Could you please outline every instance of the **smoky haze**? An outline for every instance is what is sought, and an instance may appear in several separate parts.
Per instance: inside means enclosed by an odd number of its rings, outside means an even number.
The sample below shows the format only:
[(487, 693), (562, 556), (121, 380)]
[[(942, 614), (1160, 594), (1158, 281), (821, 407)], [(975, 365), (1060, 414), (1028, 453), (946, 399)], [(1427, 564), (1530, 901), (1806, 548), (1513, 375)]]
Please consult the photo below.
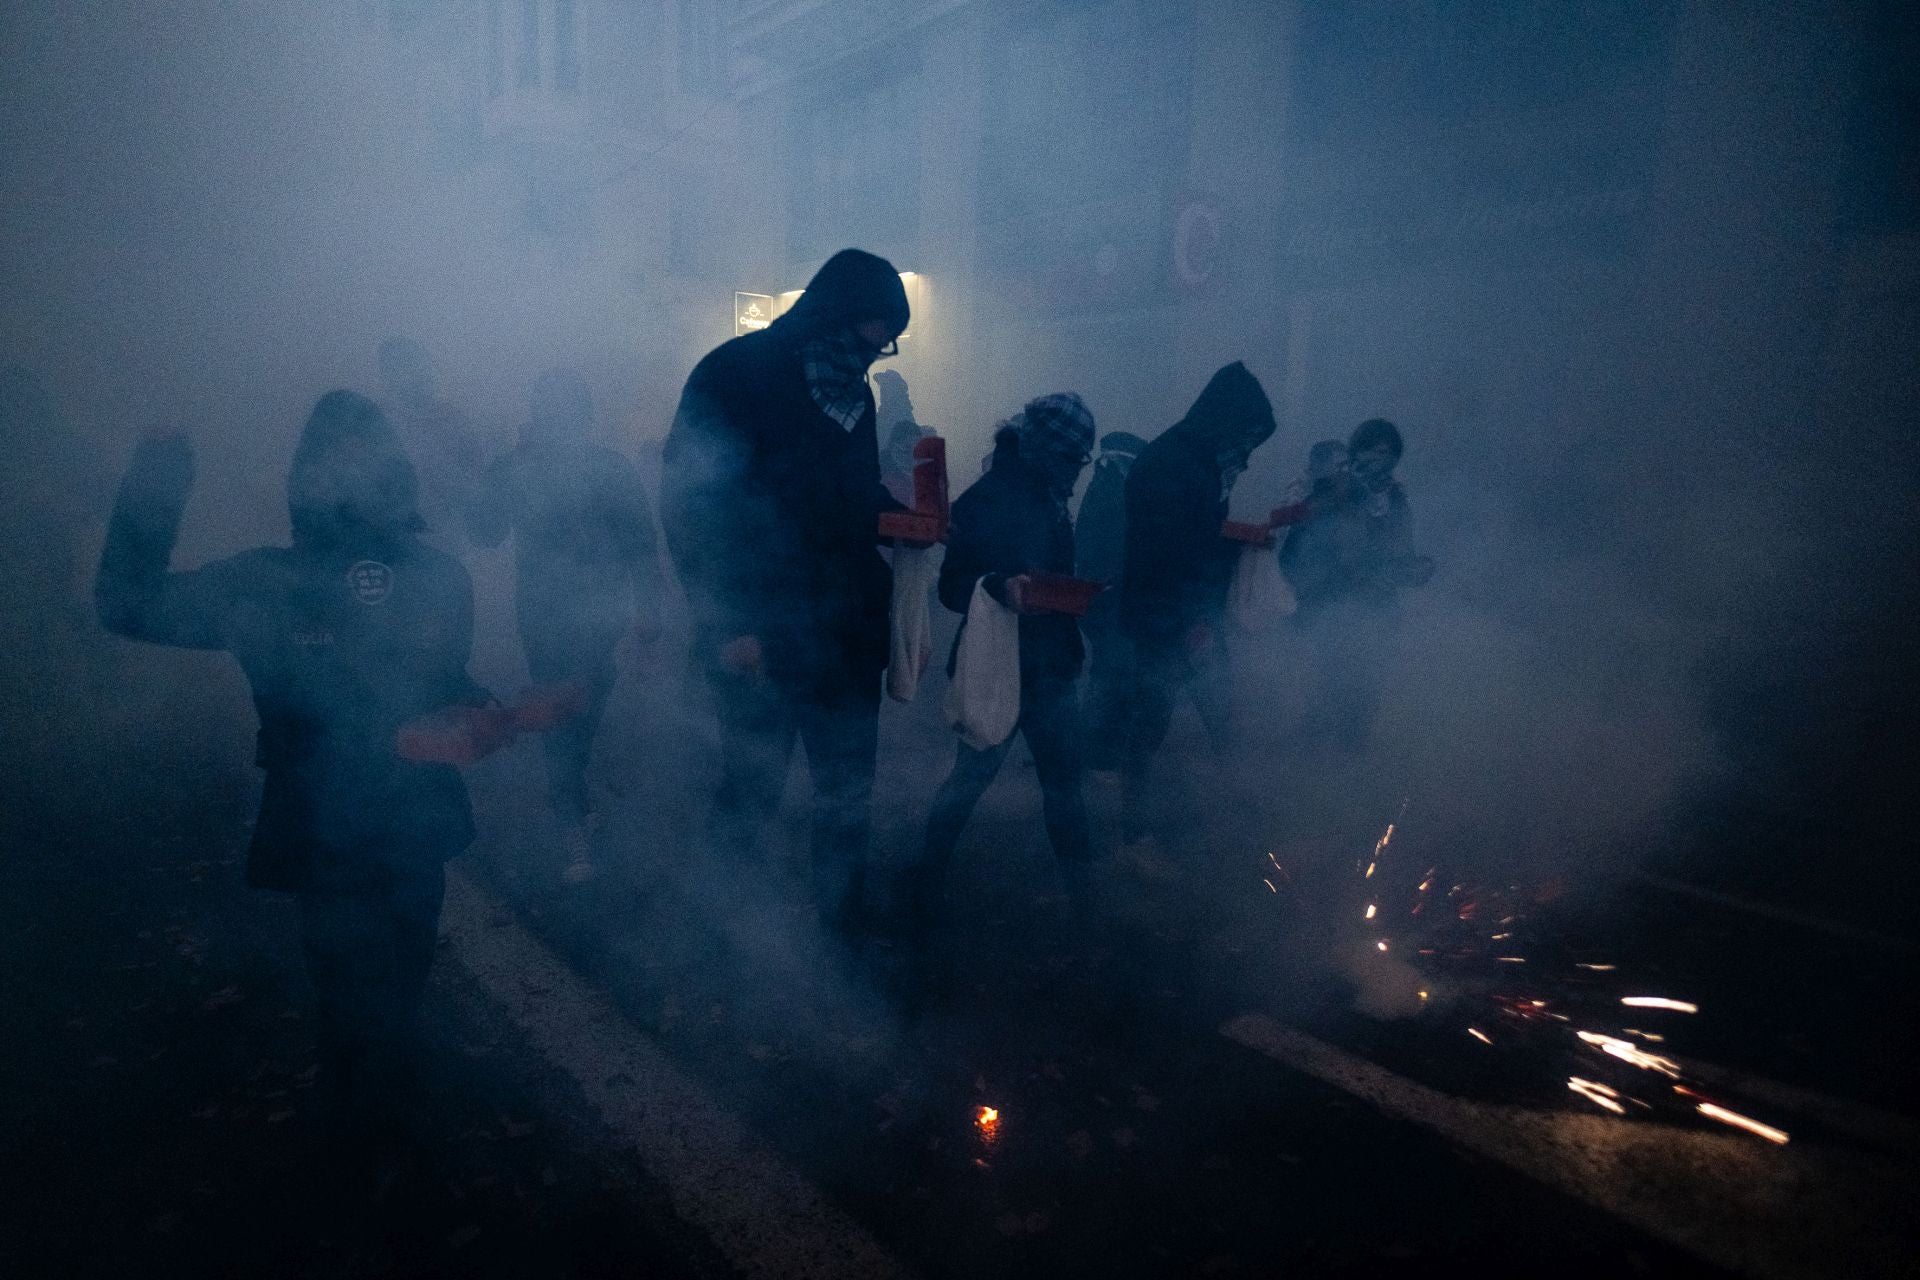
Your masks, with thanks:
[[(1913, 19), (1894, 5), (1279, 5), (1218, 3), (905, 6), (898, 27), (865, 31), (848, 5), (849, 54), (829, 63), (794, 29), (741, 26), (729, 48), (703, 50), (684, 6), (580, 4), (573, 90), (556, 60), (533, 81), (490, 45), (483, 4), (161, 5), (10, 4), (0, 24), (6, 201), (0, 216), (0, 359), (38, 376), (72, 447), (40, 452), (41, 420), (9, 410), (7, 456), (36, 460), (9, 483), (9, 520), (50, 511), (70, 543), (12, 576), (50, 575), (80, 609), (115, 476), (140, 432), (158, 422), (189, 427), (201, 460), (177, 564), (285, 538), (284, 473), (307, 409), (336, 385), (386, 400), (375, 351), (392, 334), (416, 337), (489, 458), (517, 440), (536, 373), (569, 365), (591, 383), (598, 437), (632, 457), (657, 498), (658, 449), (693, 361), (730, 335), (731, 294), (795, 290), (833, 250), (855, 243), (917, 273), (915, 329), (899, 358), (921, 420), (948, 436), (955, 493), (974, 477), (994, 425), (1037, 394), (1078, 391), (1101, 425), (1152, 437), (1180, 418), (1214, 368), (1242, 358), (1267, 387), (1280, 424), (1232, 495), (1237, 517), (1262, 518), (1303, 470), (1308, 447), (1378, 415), (1399, 423), (1416, 539), (1438, 574), (1409, 600), (1369, 767), (1341, 780), (1384, 823), (1404, 798), (1452, 858), (1497, 873), (1629, 872), (1645, 862), (1808, 889), (1780, 854), (1811, 830), (1845, 850), (1886, 828), (1917, 705), (1902, 639), (1912, 618), (1916, 190), (1911, 148)], [(242, 779), (250, 726), (239, 676), (216, 659), (97, 654), (83, 679), (70, 656), (19, 646), (11, 708), (89, 748), (130, 726), (150, 751), (186, 739)], [(704, 795), (714, 737), (696, 688), (670, 660), (615, 698), (612, 769), (641, 766), (663, 830), (691, 830), (673, 794)], [(1235, 784), (1254, 794), (1285, 770), (1299, 656), (1282, 631), (1234, 640), (1246, 737)], [(911, 840), (950, 750), (930, 710), (887, 707), (889, 740), (906, 743), (875, 801), (881, 840)], [(501, 693), (526, 680), (512, 628), (508, 555), (460, 546), (481, 592), (477, 676)], [(1841, 852), (1817, 891), (1893, 913), (1885, 863)], [(538, 762), (530, 752), (475, 773), (475, 787), (532, 796)], [(1278, 801), (1255, 822), (1210, 819), (1251, 854), (1288, 816)], [(702, 750), (663, 754), (648, 742), (670, 732)], [(702, 889), (718, 922), (732, 910), (719, 884)]]

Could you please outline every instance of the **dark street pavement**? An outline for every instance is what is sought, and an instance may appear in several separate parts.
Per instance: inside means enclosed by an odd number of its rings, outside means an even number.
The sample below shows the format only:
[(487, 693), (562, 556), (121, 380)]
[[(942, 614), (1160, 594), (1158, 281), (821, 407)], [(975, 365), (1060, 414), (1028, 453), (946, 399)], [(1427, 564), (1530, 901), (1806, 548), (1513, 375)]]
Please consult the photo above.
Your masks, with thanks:
[[(1529, 980), (1584, 1018), (1616, 987), (1553, 985), (1551, 958), (1599, 958), (1701, 1010), (1666, 1016), (1663, 1052), (1712, 1071), (1744, 1108), (1795, 1133), (1784, 1149), (1666, 1112), (1616, 1121), (1567, 1092), (1564, 1034), (1496, 1023), (1502, 989), (1482, 956), (1378, 979), (1364, 967), (1351, 862), (1378, 834), (1323, 810), (1270, 827), (1285, 893), (1263, 885), (1260, 815), (1289, 809), (1280, 791), (1193, 826), (1183, 886), (1106, 880), (1107, 925), (1090, 938), (1073, 927), (1036, 826), (1032, 775), (1017, 752), (964, 840), (932, 993), (919, 995), (897, 938), (839, 951), (813, 933), (800, 903), (798, 789), (766, 851), (722, 870), (696, 859), (703, 727), (655, 680), (623, 682), (598, 772), (610, 822), (595, 883), (563, 889), (528, 743), (473, 770), (484, 838), (461, 865), (427, 1007), (426, 1112), (408, 1158), (359, 1200), (327, 1187), (291, 904), (241, 887), (237, 859), (250, 797), (247, 770), (120, 758), (117, 802), (101, 812), (17, 821), (5, 926), (23, 963), (4, 976), (5, 1226), (22, 1274), (526, 1275), (531, 1274), (1382, 1275), (1506, 1267), (1520, 1274), (1819, 1274), (1807, 1254), (1743, 1238), (1741, 1213), (1766, 1214), (1774, 1181), (1815, 1210), (1870, 1178), (1864, 1226), (1820, 1218), (1808, 1239), (1861, 1275), (1895, 1274), (1903, 1227), (1871, 1217), (1872, 1205), (1915, 1186), (1912, 1123), (1898, 1118), (1897, 1033), (1882, 1003), (1906, 956), (1644, 885), (1561, 893), (1520, 925), (1539, 969)], [(915, 802), (947, 749), (926, 702), (889, 714), (876, 843), (889, 851), (910, 840)], [(1402, 978), (1435, 995), (1411, 1016), (1377, 1017)], [(1634, 1200), (1640, 1185), (1700, 1200), (1667, 1209)], [(1273, 1053), (1247, 1016), (1309, 1050)], [(1418, 861), (1417, 813), (1395, 846)], [(1111, 823), (1113, 797), (1094, 787), (1096, 823)], [(1465, 1038), (1468, 1023), (1500, 1037), (1492, 1048)], [(1612, 1133), (1656, 1137), (1612, 1153)]]

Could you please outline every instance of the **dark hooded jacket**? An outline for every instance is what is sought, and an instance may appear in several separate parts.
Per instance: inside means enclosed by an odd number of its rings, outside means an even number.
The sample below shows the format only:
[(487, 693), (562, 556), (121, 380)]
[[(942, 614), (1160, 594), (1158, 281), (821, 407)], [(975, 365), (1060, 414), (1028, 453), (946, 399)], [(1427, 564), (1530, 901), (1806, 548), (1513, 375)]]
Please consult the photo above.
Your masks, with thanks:
[(687, 594), (703, 659), (713, 662), (720, 646), (736, 636), (758, 637), (769, 677), (793, 690), (819, 690), (875, 675), (886, 666), (891, 575), (877, 545), (877, 516), (900, 507), (881, 486), (872, 396), (851, 431), (819, 409), (809, 391), (802, 348), (809, 340), (878, 318), (905, 325), (908, 304), (897, 274), (883, 259), (848, 249), (827, 262), (791, 310), (766, 329), (735, 338), (703, 357), (687, 381), (665, 448), (661, 513), (670, 553)]
[(522, 634), (569, 635), (589, 647), (612, 647), (632, 624), (637, 610), (656, 610), (661, 589), (659, 560), (651, 504), (634, 466), (626, 457), (587, 438), (589, 410), (577, 416), (537, 420), (524, 430), (519, 446), (489, 466), (468, 521), (475, 543), (492, 548), (512, 532), (516, 565), (515, 600)]
[(1411, 567), (1415, 559), (1408, 502), (1398, 480), (1389, 483), (1378, 501), (1353, 482), (1316, 487), (1313, 515), (1292, 530), (1280, 553), (1279, 564), (1297, 601), (1295, 625), (1310, 625), (1332, 606), (1350, 603), (1381, 611), (1395, 605), (1404, 587), (1420, 580)]
[[(1005, 579), (1022, 574), (1043, 572), (1071, 575), (1075, 561), (1074, 530), (1064, 506), (1050, 494), (1046, 476), (1023, 460), (1013, 432), (1003, 430), (997, 438), (992, 466), (953, 503), (946, 554), (941, 567), (938, 589), (942, 604), (965, 618), (976, 584), (984, 579), (989, 595), (1005, 605)], [(1070, 680), (1078, 675), (1085, 652), (1076, 618), (1060, 614), (1031, 614), (1019, 618), (1022, 681), (1046, 678)], [(951, 675), (965, 625), (963, 621), (948, 662)]]
[(1222, 490), (1223, 460), (1237, 456), (1241, 462), (1276, 429), (1270, 404), (1258, 380), (1239, 361), (1218, 370), (1184, 418), (1149, 444), (1134, 463), (1126, 483), (1125, 557), (1122, 573), (1121, 622), (1126, 635), (1145, 647), (1176, 646), (1195, 624), (1220, 625), (1239, 547), (1220, 535), (1228, 504)]
[(452, 704), (482, 705), (488, 697), (466, 672), (472, 633), (472, 585), (458, 561), (419, 542), (413, 472), (378, 407), (353, 393), (335, 392), (321, 399), (301, 440), (288, 481), (292, 546), (254, 549), (183, 573), (167, 569), (192, 481), (193, 457), (184, 440), (142, 443), (119, 490), (94, 587), (102, 625), (128, 638), (179, 647), (226, 650), (235, 656), (249, 680), (259, 721), (256, 762), (267, 774), (247, 864), (247, 881), (258, 888), (376, 893), (463, 850), (474, 834), (466, 789), (456, 768), (405, 762), (394, 753), (397, 731), (404, 722)]
[[(1103, 439), (1104, 452), (1093, 466), (1093, 475), (1082, 498), (1075, 523), (1077, 554), (1076, 574), (1086, 580), (1105, 582), (1116, 589), (1122, 574), (1124, 554), (1126, 478), (1145, 443), (1129, 433), (1115, 431)], [(1096, 598), (1086, 620), (1087, 633), (1097, 639), (1118, 625), (1118, 590), (1109, 590)]]

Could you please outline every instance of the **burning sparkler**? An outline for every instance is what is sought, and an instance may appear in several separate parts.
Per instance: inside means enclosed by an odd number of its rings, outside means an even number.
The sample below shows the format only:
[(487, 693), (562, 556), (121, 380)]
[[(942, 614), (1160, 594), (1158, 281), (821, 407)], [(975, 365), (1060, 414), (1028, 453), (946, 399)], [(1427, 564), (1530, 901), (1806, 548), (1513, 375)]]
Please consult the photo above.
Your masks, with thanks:
[(1737, 1113), (1713, 1103), (1702, 1101), (1697, 1106), (1697, 1111), (1703, 1115), (1754, 1134), (1778, 1145), (1785, 1145), (1790, 1139), (1786, 1132)]
[(1625, 1108), (1619, 1103), (1620, 1093), (1605, 1084), (1574, 1076), (1569, 1078), (1568, 1089), (1585, 1099), (1615, 1114), (1625, 1115)]
[(1680, 1072), (1678, 1064), (1667, 1058), (1644, 1051), (1628, 1042), (1617, 1038), (1583, 1030), (1575, 1033), (1581, 1041), (1633, 1066), (1653, 1070), (1672, 1078), (1679, 1078)]

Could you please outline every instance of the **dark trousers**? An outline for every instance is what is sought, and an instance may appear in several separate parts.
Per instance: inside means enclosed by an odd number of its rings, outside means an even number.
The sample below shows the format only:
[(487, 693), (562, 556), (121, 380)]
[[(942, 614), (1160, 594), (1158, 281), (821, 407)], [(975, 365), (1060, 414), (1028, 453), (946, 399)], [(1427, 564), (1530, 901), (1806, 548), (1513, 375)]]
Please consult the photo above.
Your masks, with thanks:
[(580, 627), (542, 626), (530, 619), (522, 619), (521, 635), (530, 676), (538, 684), (575, 683), (587, 690), (587, 705), (582, 713), (540, 736), (548, 777), (550, 809), (561, 822), (572, 827), (585, 820), (592, 806), (586, 777), (592, 749), (616, 675), (614, 656), (619, 634)]
[(1103, 771), (1122, 769), (1134, 713), (1134, 672), (1133, 645), (1115, 622), (1100, 628), (1085, 628), (1091, 652), (1085, 710), (1086, 767)]
[(1166, 739), (1176, 700), (1183, 694), (1191, 698), (1216, 755), (1225, 755), (1230, 739), (1231, 682), (1224, 646), (1217, 641), (1196, 653), (1178, 642), (1135, 645), (1132, 723), (1129, 727), (1122, 779), (1122, 840), (1130, 842), (1150, 833), (1149, 776), (1153, 758)]
[(303, 946), (316, 1004), (316, 1037), (322, 1073), (334, 1098), (364, 1112), (395, 1104), (408, 1085), (418, 1014), (435, 949), (445, 884), (443, 867), (436, 865), (429, 870), (411, 870), (384, 891), (341, 892), (317, 891), (299, 894)]
[(1297, 740), (1303, 751), (1362, 754), (1369, 744), (1398, 631), (1398, 614), (1345, 601), (1294, 619), (1307, 655), (1306, 698)]
[[(1056, 857), (1067, 863), (1083, 863), (1090, 858), (1089, 823), (1082, 790), (1084, 764), (1078, 698), (1072, 681), (1046, 680), (1022, 684), (1020, 717), (1014, 733), (1026, 736), (1040, 782), (1046, 829)], [(1004, 743), (982, 751), (958, 742), (954, 767), (934, 798), (921, 859), (917, 868), (915, 892), (935, 899), (960, 835), (976, 805), (998, 773), (1012, 746), (1013, 734)]]
[(721, 781), (709, 824), (709, 844), (723, 858), (752, 859), (779, 804), (796, 739), (804, 746), (813, 790), (811, 849), (813, 890), (824, 922), (848, 930), (858, 924), (864, 888), (872, 790), (876, 766), (880, 681), (878, 674), (823, 686), (797, 688), (763, 678), (717, 673), (710, 677), (718, 705), (723, 757)]

